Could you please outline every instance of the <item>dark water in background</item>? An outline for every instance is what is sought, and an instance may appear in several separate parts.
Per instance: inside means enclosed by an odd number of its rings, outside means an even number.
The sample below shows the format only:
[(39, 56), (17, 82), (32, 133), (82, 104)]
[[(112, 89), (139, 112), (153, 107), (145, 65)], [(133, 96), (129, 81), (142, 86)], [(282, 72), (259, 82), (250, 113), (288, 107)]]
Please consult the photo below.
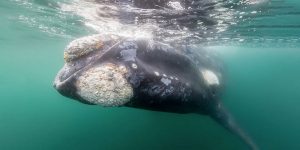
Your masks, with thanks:
[[(180, 150), (184, 149), (193, 150), (242, 150), (246, 147), (236, 138), (206, 116), (192, 115), (182, 115), (147, 111), (129, 108), (104, 108), (96, 106), (88, 106), (68, 99), (58, 94), (52, 87), (53, 78), (63, 63), (62, 54), (64, 47), (73, 39), (96, 32), (84, 25), (82, 17), (70, 12), (57, 9), (58, 1), (26, 0), (7, 0), (0, 2), (0, 91), (0, 150), (41, 149), (45, 150), (62, 149), (87, 149), (91, 150), (106, 149), (114, 150), (125, 149), (137, 150), (141, 149), (150, 150)], [(296, 0), (275, 0), (261, 7), (246, 9), (240, 12), (243, 16), (236, 25), (231, 26), (212, 40), (207, 42), (209, 47), (219, 52), (225, 64), (227, 80), (225, 90), (221, 98), (240, 124), (254, 139), (262, 150), (300, 150), (300, 100), (300, 43), (300, 2)], [(263, 12), (248, 16), (250, 15), (254, 8)], [(246, 17), (245, 21), (240, 20)]]

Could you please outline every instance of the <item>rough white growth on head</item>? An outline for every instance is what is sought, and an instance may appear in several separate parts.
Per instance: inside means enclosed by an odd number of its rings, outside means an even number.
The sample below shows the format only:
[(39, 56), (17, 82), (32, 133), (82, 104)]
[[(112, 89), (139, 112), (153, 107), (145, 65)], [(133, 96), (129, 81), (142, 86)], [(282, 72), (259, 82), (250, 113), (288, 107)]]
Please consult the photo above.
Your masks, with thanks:
[(213, 72), (209, 70), (201, 70), (201, 72), (205, 81), (208, 85), (219, 85), (219, 80), (216, 74)]
[(100, 65), (91, 68), (82, 73), (82, 74), (77, 80), (76, 84), (77, 90), (77, 94), (81, 96), (83, 99), (88, 101), (94, 104), (98, 104), (104, 106), (120, 106), (130, 101), (133, 96), (133, 90), (131, 86), (124, 77), (128, 70), (123, 66), (119, 66), (109, 63)]
[(137, 69), (137, 65), (134, 63), (130, 66), (134, 69)]
[(102, 38), (103, 39), (100, 35), (91, 35), (93, 36), (88, 36), (81, 38), (75, 40), (70, 43), (67, 47), (64, 52), (64, 58), (66, 62), (72, 61), (74, 59), (87, 54), (103, 46)]
[(162, 78), (161, 81), (162, 82), (167, 86), (170, 84), (171, 84), (172, 81), (166, 78)]
[(175, 1), (169, 1), (167, 5), (172, 8), (176, 10), (184, 10), (183, 6), (179, 3), (181, 2)]

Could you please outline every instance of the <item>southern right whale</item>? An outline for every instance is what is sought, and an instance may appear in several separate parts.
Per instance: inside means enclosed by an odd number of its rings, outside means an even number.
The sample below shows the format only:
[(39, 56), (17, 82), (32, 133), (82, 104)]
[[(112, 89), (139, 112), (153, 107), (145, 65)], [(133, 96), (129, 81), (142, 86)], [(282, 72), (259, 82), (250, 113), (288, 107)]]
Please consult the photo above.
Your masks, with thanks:
[(191, 53), (190, 49), (186, 47), (179, 49), (163, 43), (147, 39), (138, 39), (118, 36), (116, 35), (94, 35), (77, 39), (70, 43), (64, 53), (64, 58), (66, 63), (56, 76), (54, 83), (54, 87), (63, 95), (87, 104), (99, 105), (107, 107), (124, 106), (150, 110), (184, 114), (187, 113), (194, 113), (208, 115), (213, 119), (232, 133), (236, 135), (243, 141), (253, 150), (257, 150), (257, 147), (248, 135), (240, 128), (220, 101), (219, 92), (223, 84), (223, 72), (220, 64), (204, 50), (197, 53)]

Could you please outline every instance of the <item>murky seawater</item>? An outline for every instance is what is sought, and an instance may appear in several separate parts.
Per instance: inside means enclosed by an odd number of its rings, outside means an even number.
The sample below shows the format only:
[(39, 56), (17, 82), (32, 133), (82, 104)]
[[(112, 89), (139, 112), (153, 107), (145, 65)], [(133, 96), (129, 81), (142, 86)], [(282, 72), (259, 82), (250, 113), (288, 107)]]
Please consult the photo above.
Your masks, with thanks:
[[(191, 114), (185, 115), (148, 111), (130, 108), (107, 108), (85, 105), (59, 95), (52, 87), (53, 79), (63, 63), (63, 50), (70, 41), (79, 37), (103, 31), (98, 17), (91, 16), (96, 8), (87, 6), (98, 6), (90, 1), (72, 0), (8, 0), (0, 2), (0, 94), (0, 150), (23, 150), (41, 149), (45, 150), (62, 149), (70, 149), (74, 150), (85, 149), (94, 150), (98, 149), (117, 150), (125, 149), (138, 150), (142, 149), (149, 150), (196, 150), (200, 149), (211, 150), (239, 150), (246, 149), (245, 145), (237, 138), (228, 132), (208, 117)], [(226, 74), (226, 87), (222, 93), (222, 100), (242, 127), (250, 134), (262, 150), (300, 150), (300, 106), (300, 22), (299, 18), (300, 10), (300, 3), (296, 0), (274, 0), (255, 5), (248, 4), (259, 0), (248, 0), (246, 4), (232, 5), (235, 7), (226, 6), (227, 10), (219, 7), (222, 15), (215, 14), (214, 19), (218, 21), (213, 28), (186, 30), (182, 26), (177, 34), (179, 39), (189, 35), (202, 41), (200, 44), (218, 52), (224, 62)], [(127, 27), (117, 26), (121, 28), (109, 28), (108, 32), (113, 32)], [(168, 34), (158, 34), (165, 39), (172, 40)], [(197, 35), (186, 32), (192, 31), (204, 31)], [(141, 30), (152, 29), (146, 23)], [(210, 27), (203, 22), (199, 27)], [(167, 30), (174, 30), (169, 25)], [(131, 27), (135, 29), (134, 22)]]

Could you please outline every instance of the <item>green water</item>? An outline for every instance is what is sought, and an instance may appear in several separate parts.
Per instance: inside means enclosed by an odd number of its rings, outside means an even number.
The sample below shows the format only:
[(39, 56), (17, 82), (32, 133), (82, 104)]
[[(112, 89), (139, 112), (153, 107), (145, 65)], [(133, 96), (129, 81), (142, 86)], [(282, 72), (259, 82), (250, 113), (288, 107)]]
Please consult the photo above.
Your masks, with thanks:
[[(57, 19), (51, 9), (40, 12), (36, 10), (31, 12), (14, 1), (0, 2), (0, 94), (0, 150), (51, 150), (55, 149), (64, 150), (68, 149), (73, 150), (122, 150), (126, 149), (135, 150), (231, 150), (241, 150), (246, 149), (245, 145), (208, 117), (191, 114), (184, 115), (147, 111), (129, 108), (105, 108), (97, 106), (90, 106), (82, 104), (59, 95), (52, 86), (53, 79), (63, 64), (62, 52), (66, 45), (73, 39), (88, 34), (90, 30), (84, 29), (77, 31), (79, 27), (69, 25), (76, 22), (76, 17), (68, 14), (61, 14), (63, 19)], [(236, 30), (243, 37), (251, 33), (261, 38), (274, 38), (269, 40), (268, 47), (264, 41), (259, 40), (250, 44), (246, 40), (240, 44), (210, 46), (217, 50), (224, 62), (227, 76), (226, 87), (221, 98), (240, 124), (253, 138), (262, 150), (300, 150), (300, 126), (300, 52), (299, 39), (300, 33), (298, 28), (258, 28), (262, 32), (254, 33), (244, 31), (245, 27), (241, 26), (230, 30)], [(286, 16), (285, 24), (300, 25), (299, 21), (296, 16)], [(36, 23), (31, 25), (19, 19), (21, 15), (37, 18)], [(41, 3), (46, 1), (34, 1), (32, 9)], [(299, 2), (295, 1), (286, 2), (299, 6)], [(261, 17), (253, 22), (264, 22)], [(38, 28), (42, 23), (47, 28)], [(278, 21), (285, 16), (279, 15)], [(47, 12), (49, 17), (44, 18)]]

